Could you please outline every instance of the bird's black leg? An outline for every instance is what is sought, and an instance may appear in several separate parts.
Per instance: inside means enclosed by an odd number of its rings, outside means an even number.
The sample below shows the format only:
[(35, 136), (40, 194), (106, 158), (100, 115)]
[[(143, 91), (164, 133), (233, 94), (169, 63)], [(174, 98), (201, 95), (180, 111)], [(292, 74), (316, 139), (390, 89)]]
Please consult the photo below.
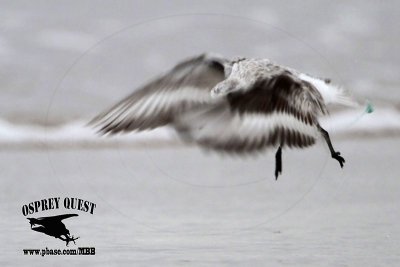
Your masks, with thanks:
[(282, 171), (282, 149), (280, 145), (277, 151), (275, 156), (276, 160), (275, 173), (275, 177), (277, 181), (279, 175)]
[(339, 163), (342, 169), (345, 162), (345, 160), (344, 158), (340, 156), (340, 152), (336, 152), (333, 147), (329, 136), (329, 133), (325, 130), (319, 125), (317, 125), (318, 128), (327, 143), (331, 153), (332, 158), (336, 159)]

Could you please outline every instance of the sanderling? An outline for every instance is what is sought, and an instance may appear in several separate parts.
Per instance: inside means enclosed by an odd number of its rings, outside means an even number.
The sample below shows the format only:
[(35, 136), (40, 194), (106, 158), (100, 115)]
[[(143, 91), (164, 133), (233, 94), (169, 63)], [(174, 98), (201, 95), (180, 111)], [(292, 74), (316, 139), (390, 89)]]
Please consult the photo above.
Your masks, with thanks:
[(275, 179), (282, 171), (282, 148), (287, 147), (303, 148), (313, 145), (320, 136), (324, 138), (330, 150), (332, 158), (336, 159), (342, 168), (345, 160), (333, 147), (328, 132), (321, 127), (318, 121), (319, 117), (328, 113), (327, 104), (334, 103), (346, 105), (356, 105), (342, 89), (331, 84), (330, 80), (317, 78), (274, 63), (266, 59), (256, 59), (240, 58), (228, 59), (217, 55), (203, 54), (178, 64), (170, 71), (135, 91), (111, 108), (95, 117), (90, 123), (99, 129), (101, 134), (114, 134), (124, 132), (148, 130), (167, 125), (172, 126), (184, 140), (195, 143), (203, 147), (221, 152), (241, 154), (260, 152), (268, 148), (276, 149)]

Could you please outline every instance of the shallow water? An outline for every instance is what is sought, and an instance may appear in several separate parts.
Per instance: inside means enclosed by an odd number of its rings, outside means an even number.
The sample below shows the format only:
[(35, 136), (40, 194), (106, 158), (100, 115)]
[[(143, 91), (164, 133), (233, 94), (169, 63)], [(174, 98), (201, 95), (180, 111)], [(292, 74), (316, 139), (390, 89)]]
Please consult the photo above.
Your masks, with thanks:
[[(116, 148), (89, 150), (12, 150), (0, 152), (2, 186), (0, 231), (4, 249), (0, 259), (1, 266), (87, 265), (160, 266), (373, 266), (398, 266), (400, 262), (399, 249), (400, 228), (399, 221), (400, 182), (399, 177), (398, 150), (400, 138), (362, 139), (355, 141), (335, 141), (335, 146), (343, 154), (347, 161), (344, 169), (328, 157), (327, 149), (322, 145), (303, 151), (283, 151), (283, 175), (275, 182), (273, 175), (273, 153), (267, 153), (261, 157), (244, 159), (226, 158), (204, 153), (195, 148), (133, 149)], [(73, 235), (80, 236), (76, 246), (96, 246), (96, 256), (23, 256), (23, 248), (65, 248), (64, 243), (51, 237), (29, 230), (29, 224), (21, 212), (22, 205), (37, 200), (54, 196), (77, 197), (93, 201), (97, 206), (93, 215), (78, 212), (79, 216), (64, 221)], [(55, 213), (40, 212), (37, 217)], [(72, 212), (61, 208), (60, 213)]]

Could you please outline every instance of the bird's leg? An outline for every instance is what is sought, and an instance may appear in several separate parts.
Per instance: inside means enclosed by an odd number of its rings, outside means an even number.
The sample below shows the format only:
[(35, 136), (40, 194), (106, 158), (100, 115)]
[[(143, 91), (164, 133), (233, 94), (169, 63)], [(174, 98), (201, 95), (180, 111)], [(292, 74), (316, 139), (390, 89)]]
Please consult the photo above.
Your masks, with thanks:
[(336, 152), (333, 147), (329, 136), (329, 133), (325, 130), (318, 124), (317, 126), (322, 135), (327, 143), (331, 153), (332, 158), (336, 159), (339, 163), (342, 169), (344, 164), (345, 163), (345, 159), (344, 158), (340, 156), (340, 152)]
[(275, 157), (276, 161), (275, 172), (275, 177), (277, 181), (279, 175), (282, 171), (282, 149), (280, 145), (276, 153)]

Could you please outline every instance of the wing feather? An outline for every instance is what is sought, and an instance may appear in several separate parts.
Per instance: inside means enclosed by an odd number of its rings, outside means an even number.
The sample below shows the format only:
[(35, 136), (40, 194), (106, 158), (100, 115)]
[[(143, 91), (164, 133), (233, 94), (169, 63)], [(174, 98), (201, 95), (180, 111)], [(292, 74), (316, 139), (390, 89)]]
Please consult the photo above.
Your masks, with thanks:
[(190, 136), (192, 140), (204, 147), (222, 152), (233, 153), (252, 153), (263, 150), (269, 147), (276, 147), (280, 145), (291, 147), (306, 147), (314, 144), (319, 135), (316, 125), (318, 116), (326, 113), (326, 108), (318, 91), (309, 83), (298, 79), (288, 71), (283, 72), (255, 83), (251, 89), (245, 92), (237, 92), (227, 95), (228, 107), (224, 108), (218, 108), (198, 114), (196, 118), (192, 117), (188, 120), (197, 122), (199, 125), (194, 124), (190, 129)]
[(211, 98), (210, 91), (215, 85), (225, 79), (225, 66), (230, 62), (220, 57), (210, 56), (204, 54), (180, 63), (170, 71), (164, 75), (137, 90), (106, 111), (95, 117), (89, 124), (93, 125), (98, 128), (100, 132), (104, 134), (108, 133), (112, 134), (129, 131), (151, 129), (171, 123), (177, 114), (184, 112), (189, 109), (209, 103), (217, 102), (222, 100)]

